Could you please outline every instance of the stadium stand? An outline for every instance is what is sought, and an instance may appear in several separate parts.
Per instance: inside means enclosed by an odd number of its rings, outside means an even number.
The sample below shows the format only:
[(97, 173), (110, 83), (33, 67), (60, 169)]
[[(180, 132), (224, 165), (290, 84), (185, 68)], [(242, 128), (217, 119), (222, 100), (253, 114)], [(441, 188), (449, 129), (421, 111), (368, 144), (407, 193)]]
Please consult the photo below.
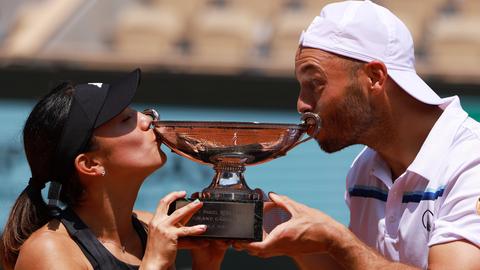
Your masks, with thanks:
[[(140, 1), (114, 0), (95, 1), (79, 0), (54, 0), (34, 1), (20, 0), (23, 4), (15, 8), (9, 3), (9, 7), (16, 16), (8, 16), (8, 21), (3, 21), (4, 28), (0, 28), (0, 57), (12, 63), (19, 59), (31, 59), (37, 61), (60, 61), (64, 63), (78, 63), (121, 68), (136, 63), (144, 63), (153, 68), (159, 67), (193, 72), (221, 74), (253, 71), (269, 75), (292, 76), (294, 54), (300, 33), (319, 12), (322, 6), (333, 1), (329, 0), (147, 0)], [(478, 26), (480, 15), (480, 0), (376, 0), (376, 2), (389, 8), (403, 20), (412, 32), (417, 58), (417, 67), (422, 74), (428, 76), (463, 77), (471, 81), (480, 81), (480, 72), (474, 65), (480, 62)], [(105, 12), (111, 12), (106, 20)], [(85, 3), (94, 3), (89, 6)]]
[(467, 17), (457, 14), (450, 16), (446, 16), (438, 20), (432, 25), (432, 29), (428, 43), (429, 58), (429, 66), (435, 73), (444, 74), (452, 78), (457, 77), (465, 78), (469, 76), (472, 80), (478, 77), (478, 65), (480, 62), (480, 17), (467, 16)]
[(184, 35), (185, 23), (177, 13), (178, 11), (170, 7), (158, 8), (151, 8), (148, 6), (136, 4), (132, 4), (122, 11), (115, 29), (113, 47), (118, 53), (127, 54), (162, 56), (175, 53), (175, 46)]

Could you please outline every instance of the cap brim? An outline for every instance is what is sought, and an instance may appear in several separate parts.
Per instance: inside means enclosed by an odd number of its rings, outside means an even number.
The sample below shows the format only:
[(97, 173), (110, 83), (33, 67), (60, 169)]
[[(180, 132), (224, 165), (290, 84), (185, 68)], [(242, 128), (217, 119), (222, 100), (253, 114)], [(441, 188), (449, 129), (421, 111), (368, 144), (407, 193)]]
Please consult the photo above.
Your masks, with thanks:
[(109, 85), (109, 89), (106, 97), (105, 102), (99, 114), (96, 122), (94, 128), (96, 128), (113, 118), (119, 114), (127, 107), (130, 105), (140, 82), (141, 74), (140, 69), (137, 69), (120, 79), (114, 82)]
[(405, 91), (410, 95), (416, 99), (424, 103), (432, 105), (439, 105), (443, 103), (442, 99), (420, 78), (416, 72), (409, 71), (403, 70), (392, 69), (388, 69), (388, 75)]

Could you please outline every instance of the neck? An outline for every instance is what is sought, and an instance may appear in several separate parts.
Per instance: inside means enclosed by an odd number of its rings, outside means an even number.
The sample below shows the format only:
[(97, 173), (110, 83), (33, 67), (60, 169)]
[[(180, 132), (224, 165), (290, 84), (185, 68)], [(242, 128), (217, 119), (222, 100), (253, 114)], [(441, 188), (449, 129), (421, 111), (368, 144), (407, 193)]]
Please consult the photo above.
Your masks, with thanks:
[(384, 125), (377, 130), (377, 134), (382, 134), (376, 137), (368, 145), (377, 151), (390, 167), (393, 181), (406, 171), (417, 155), (431, 130), (443, 111), (437, 106), (426, 105), (408, 97), (408, 101), (392, 104), (390, 111), (384, 115), (386, 116)]
[[(80, 204), (73, 209), (82, 220), (99, 239), (109, 241), (107, 240), (115, 241), (121, 244), (125, 243), (134, 234), (136, 235), (132, 222), (133, 207), (142, 181), (129, 181), (110, 181), (103, 179), (107, 181), (90, 181), (92, 186), (86, 188), (85, 196)], [(114, 183), (114, 186), (108, 186), (108, 183)]]

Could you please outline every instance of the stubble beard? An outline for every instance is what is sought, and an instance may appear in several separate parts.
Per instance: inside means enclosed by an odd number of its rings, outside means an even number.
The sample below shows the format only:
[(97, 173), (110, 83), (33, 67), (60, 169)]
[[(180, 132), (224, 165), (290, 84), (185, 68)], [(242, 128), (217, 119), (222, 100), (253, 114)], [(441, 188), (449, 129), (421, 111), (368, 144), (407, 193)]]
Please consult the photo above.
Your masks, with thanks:
[(316, 140), (322, 150), (328, 153), (333, 153), (355, 144), (359, 144), (363, 143), (363, 136), (368, 133), (368, 132), (378, 120), (373, 111), (366, 96), (363, 95), (361, 87), (356, 78), (352, 78), (350, 84), (346, 90), (348, 94), (341, 102), (336, 105), (329, 115), (328, 119), (322, 119), (326, 124), (326, 136), (320, 140)]

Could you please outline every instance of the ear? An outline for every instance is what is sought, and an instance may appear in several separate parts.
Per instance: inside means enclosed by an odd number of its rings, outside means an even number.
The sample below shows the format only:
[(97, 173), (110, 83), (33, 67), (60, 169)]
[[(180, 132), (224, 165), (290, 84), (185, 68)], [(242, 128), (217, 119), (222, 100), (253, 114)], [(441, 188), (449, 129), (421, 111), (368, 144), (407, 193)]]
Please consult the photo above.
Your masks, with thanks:
[(99, 176), (103, 174), (101, 173), (105, 171), (102, 165), (98, 160), (87, 154), (83, 153), (78, 155), (75, 159), (75, 166), (79, 174), (81, 174), (91, 176)]
[(371, 89), (373, 93), (378, 93), (383, 92), (383, 90), (387, 81), (388, 76), (387, 73), (387, 69), (384, 63), (380, 61), (374, 61), (367, 63), (365, 66), (365, 70), (369, 80), (370, 85), (370, 89)]

